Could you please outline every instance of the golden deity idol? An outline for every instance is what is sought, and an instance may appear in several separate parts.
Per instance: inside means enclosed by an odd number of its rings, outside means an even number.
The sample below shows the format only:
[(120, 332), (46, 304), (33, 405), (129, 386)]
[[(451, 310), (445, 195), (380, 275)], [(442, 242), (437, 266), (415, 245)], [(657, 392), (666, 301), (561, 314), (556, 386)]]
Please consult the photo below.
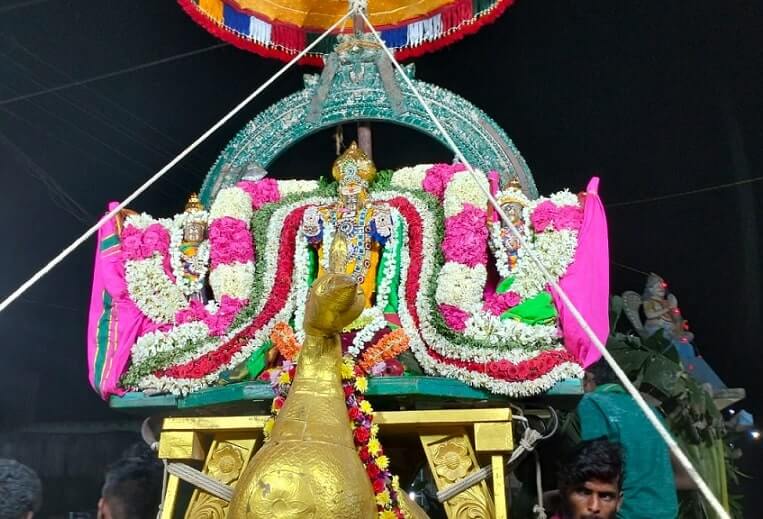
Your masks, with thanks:
[(304, 324), (306, 338), (300, 354), (296, 375), (285, 404), (277, 416), (270, 440), (253, 457), (237, 485), (228, 513), (230, 518), (337, 519), (371, 519), (377, 516), (374, 492), (355, 448), (341, 381), (341, 351), (338, 333), (359, 316), (364, 306), (365, 294), (348, 274), (328, 273), (320, 277), (311, 287), (306, 306)]

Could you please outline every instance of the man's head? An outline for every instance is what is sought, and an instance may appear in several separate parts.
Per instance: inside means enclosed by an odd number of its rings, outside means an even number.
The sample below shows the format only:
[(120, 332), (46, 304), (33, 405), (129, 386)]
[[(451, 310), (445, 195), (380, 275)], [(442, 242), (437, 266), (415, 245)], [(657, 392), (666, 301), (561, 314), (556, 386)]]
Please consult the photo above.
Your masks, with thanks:
[(41, 506), (42, 496), (42, 484), (36, 473), (30, 468), (14, 460), (6, 459), (0, 459), (0, 519), (31, 519)]
[(98, 506), (98, 519), (153, 519), (156, 515), (161, 498), (162, 480), (162, 466), (151, 454), (125, 457), (112, 465), (107, 471), (101, 497)]
[(587, 368), (585, 372), (584, 381), (584, 392), (592, 392), (598, 385), (614, 383), (620, 383), (614, 372), (605, 360), (602, 358)]
[(619, 446), (604, 439), (598, 439), (581, 443), (561, 467), (559, 474), (559, 486), (564, 517), (570, 519), (614, 519), (622, 501), (623, 459)]

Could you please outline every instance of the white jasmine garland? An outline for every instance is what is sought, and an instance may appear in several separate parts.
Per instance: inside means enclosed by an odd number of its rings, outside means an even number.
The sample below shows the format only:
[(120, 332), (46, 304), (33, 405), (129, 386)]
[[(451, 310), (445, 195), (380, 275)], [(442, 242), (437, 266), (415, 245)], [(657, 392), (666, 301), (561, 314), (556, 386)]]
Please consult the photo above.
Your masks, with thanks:
[(509, 257), (503, 240), (501, 236), (502, 225), (498, 222), (492, 222), (489, 227), (490, 235), (490, 241), (491, 249), (495, 257), (495, 265), (501, 277), (505, 279), (511, 275), (511, 272), (509, 268)]
[(170, 323), (174, 321), (175, 314), (186, 306), (187, 302), (183, 294), (167, 275), (163, 267), (163, 258), (161, 254), (156, 253), (150, 258), (139, 260), (130, 260), (125, 263), (125, 279), (130, 298), (136, 305), (141, 312), (155, 322), (160, 323)]
[(180, 324), (165, 332), (157, 330), (146, 334), (140, 337), (136, 342), (131, 351), (132, 365), (138, 365), (145, 361), (158, 354), (175, 350), (189, 343), (199, 343), (209, 338), (209, 330), (206, 324), (202, 321), (197, 321), (188, 323)]
[(391, 185), (399, 188), (411, 190), (422, 190), (423, 182), (426, 176), (427, 171), (433, 166), (429, 164), (422, 164), (414, 166), (402, 168), (397, 170), (392, 174)]
[(348, 349), (348, 353), (353, 357), (357, 357), (365, 348), (366, 343), (373, 339), (374, 335), (380, 330), (384, 328), (387, 324), (384, 314), (377, 306), (364, 309), (361, 315), (358, 319), (364, 321), (370, 318), (371, 320), (369, 323), (356, 333), (351, 344)]
[[(548, 231), (536, 234), (532, 243), (532, 248), (539, 259), (554, 279), (558, 280), (565, 272), (574, 259), (577, 246), (577, 231), (564, 229), (559, 231)], [(523, 246), (519, 249), (518, 258), (511, 290), (516, 292), (524, 299), (532, 297), (545, 289), (548, 281)]]
[(245, 263), (236, 262), (231, 264), (219, 264), (210, 274), (209, 279), (209, 283), (217, 300), (221, 300), (223, 295), (227, 295), (234, 298), (241, 299), (249, 299), (254, 279), (254, 264), (249, 261)]
[(310, 180), (278, 180), (277, 182), (279, 193), (282, 198), (295, 193), (306, 193), (317, 190), (319, 186), (318, 181)]
[(465, 204), (470, 204), (481, 209), (485, 209), (487, 202), (487, 197), (480, 185), (489, 191), (489, 185), (488, 180), (481, 171), (475, 170), (477, 180), (476, 181), (468, 171), (462, 171), (457, 173), (452, 177), (445, 190), (443, 207), (445, 218), (459, 214), (463, 209)]
[(437, 303), (451, 305), (466, 311), (472, 311), (480, 309), (485, 284), (487, 277), (485, 265), (479, 264), (472, 267), (456, 262), (446, 262), (438, 275), (437, 286), (435, 297)]
[(144, 212), (145, 213), (131, 215), (127, 216), (124, 221), (124, 227), (131, 226), (141, 230), (143, 230), (155, 223), (158, 223), (158, 220), (154, 218), (150, 215)]
[(376, 291), (376, 306), (383, 312), (387, 305), (392, 282), (395, 276), (397, 267), (396, 258), (396, 252), (398, 237), (398, 233), (402, 218), (398, 210), (394, 208), (390, 208), (390, 212), (392, 220), (392, 230), (384, 248), (384, 271), (382, 272), (381, 281)]
[(305, 308), (309, 289), (308, 280), (308, 264), (309, 246), (300, 226), (296, 239), (294, 258), (294, 274), (292, 278), (295, 310), (294, 321), (294, 328), (297, 341), (301, 343), (305, 340), (304, 323)]
[(210, 209), (209, 221), (224, 217), (230, 217), (244, 221), (248, 227), (253, 214), (251, 198), (247, 192), (240, 188), (234, 186), (222, 189), (218, 194)]
[(563, 190), (553, 194), (548, 198), (558, 206), (579, 206), (579, 199), (577, 194), (571, 192), (567, 189)]

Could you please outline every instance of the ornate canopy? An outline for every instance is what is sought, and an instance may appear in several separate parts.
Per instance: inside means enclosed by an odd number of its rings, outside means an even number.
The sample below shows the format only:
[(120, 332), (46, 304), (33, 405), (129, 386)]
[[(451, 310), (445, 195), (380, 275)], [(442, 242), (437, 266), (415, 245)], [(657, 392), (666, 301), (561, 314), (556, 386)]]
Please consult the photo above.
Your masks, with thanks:
[[(348, 0), (178, 0), (183, 9), (200, 25), (220, 39), (263, 56), (288, 60), (301, 51), (347, 12)], [(368, 13), (370, 21), (380, 32), (386, 44), (394, 50), (398, 59), (410, 58), (438, 49), (477, 31), (480, 27), (496, 19), (515, 0), (368, 0)], [(338, 36), (334, 34), (323, 40), (303, 61), (307, 64), (323, 66), (322, 56), (331, 52)], [(349, 19), (340, 32), (353, 32), (353, 22)]]

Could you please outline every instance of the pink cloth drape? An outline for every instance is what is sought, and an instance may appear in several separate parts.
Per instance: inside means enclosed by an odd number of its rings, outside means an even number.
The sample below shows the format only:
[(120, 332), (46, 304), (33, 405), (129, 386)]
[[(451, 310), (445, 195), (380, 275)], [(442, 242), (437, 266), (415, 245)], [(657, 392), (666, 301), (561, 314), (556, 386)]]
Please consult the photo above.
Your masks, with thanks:
[[(598, 193), (599, 177), (593, 177), (588, 184), (585, 198), (583, 220), (578, 236), (578, 244), (574, 261), (560, 280), (559, 285), (569, 297), (599, 339), (605, 344), (609, 333), (609, 317), (608, 313), (609, 291), (609, 264), (607, 223), (604, 208)], [(594, 363), (602, 356), (553, 289), (551, 289), (555, 304), (559, 312), (559, 322), (562, 329), (565, 346), (585, 368)]]
[[(132, 347), (139, 335), (157, 327), (135, 305), (129, 298), (124, 275), (124, 263), (115, 223), (113, 219), (102, 226), (98, 233), (88, 325), (87, 348), (89, 379), (92, 386), (104, 400), (113, 394), (123, 394), (124, 390), (119, 387), (119, 380), (127, 368)], [(109, 212), (119, 204), (112, 201), (109, 205)]]

